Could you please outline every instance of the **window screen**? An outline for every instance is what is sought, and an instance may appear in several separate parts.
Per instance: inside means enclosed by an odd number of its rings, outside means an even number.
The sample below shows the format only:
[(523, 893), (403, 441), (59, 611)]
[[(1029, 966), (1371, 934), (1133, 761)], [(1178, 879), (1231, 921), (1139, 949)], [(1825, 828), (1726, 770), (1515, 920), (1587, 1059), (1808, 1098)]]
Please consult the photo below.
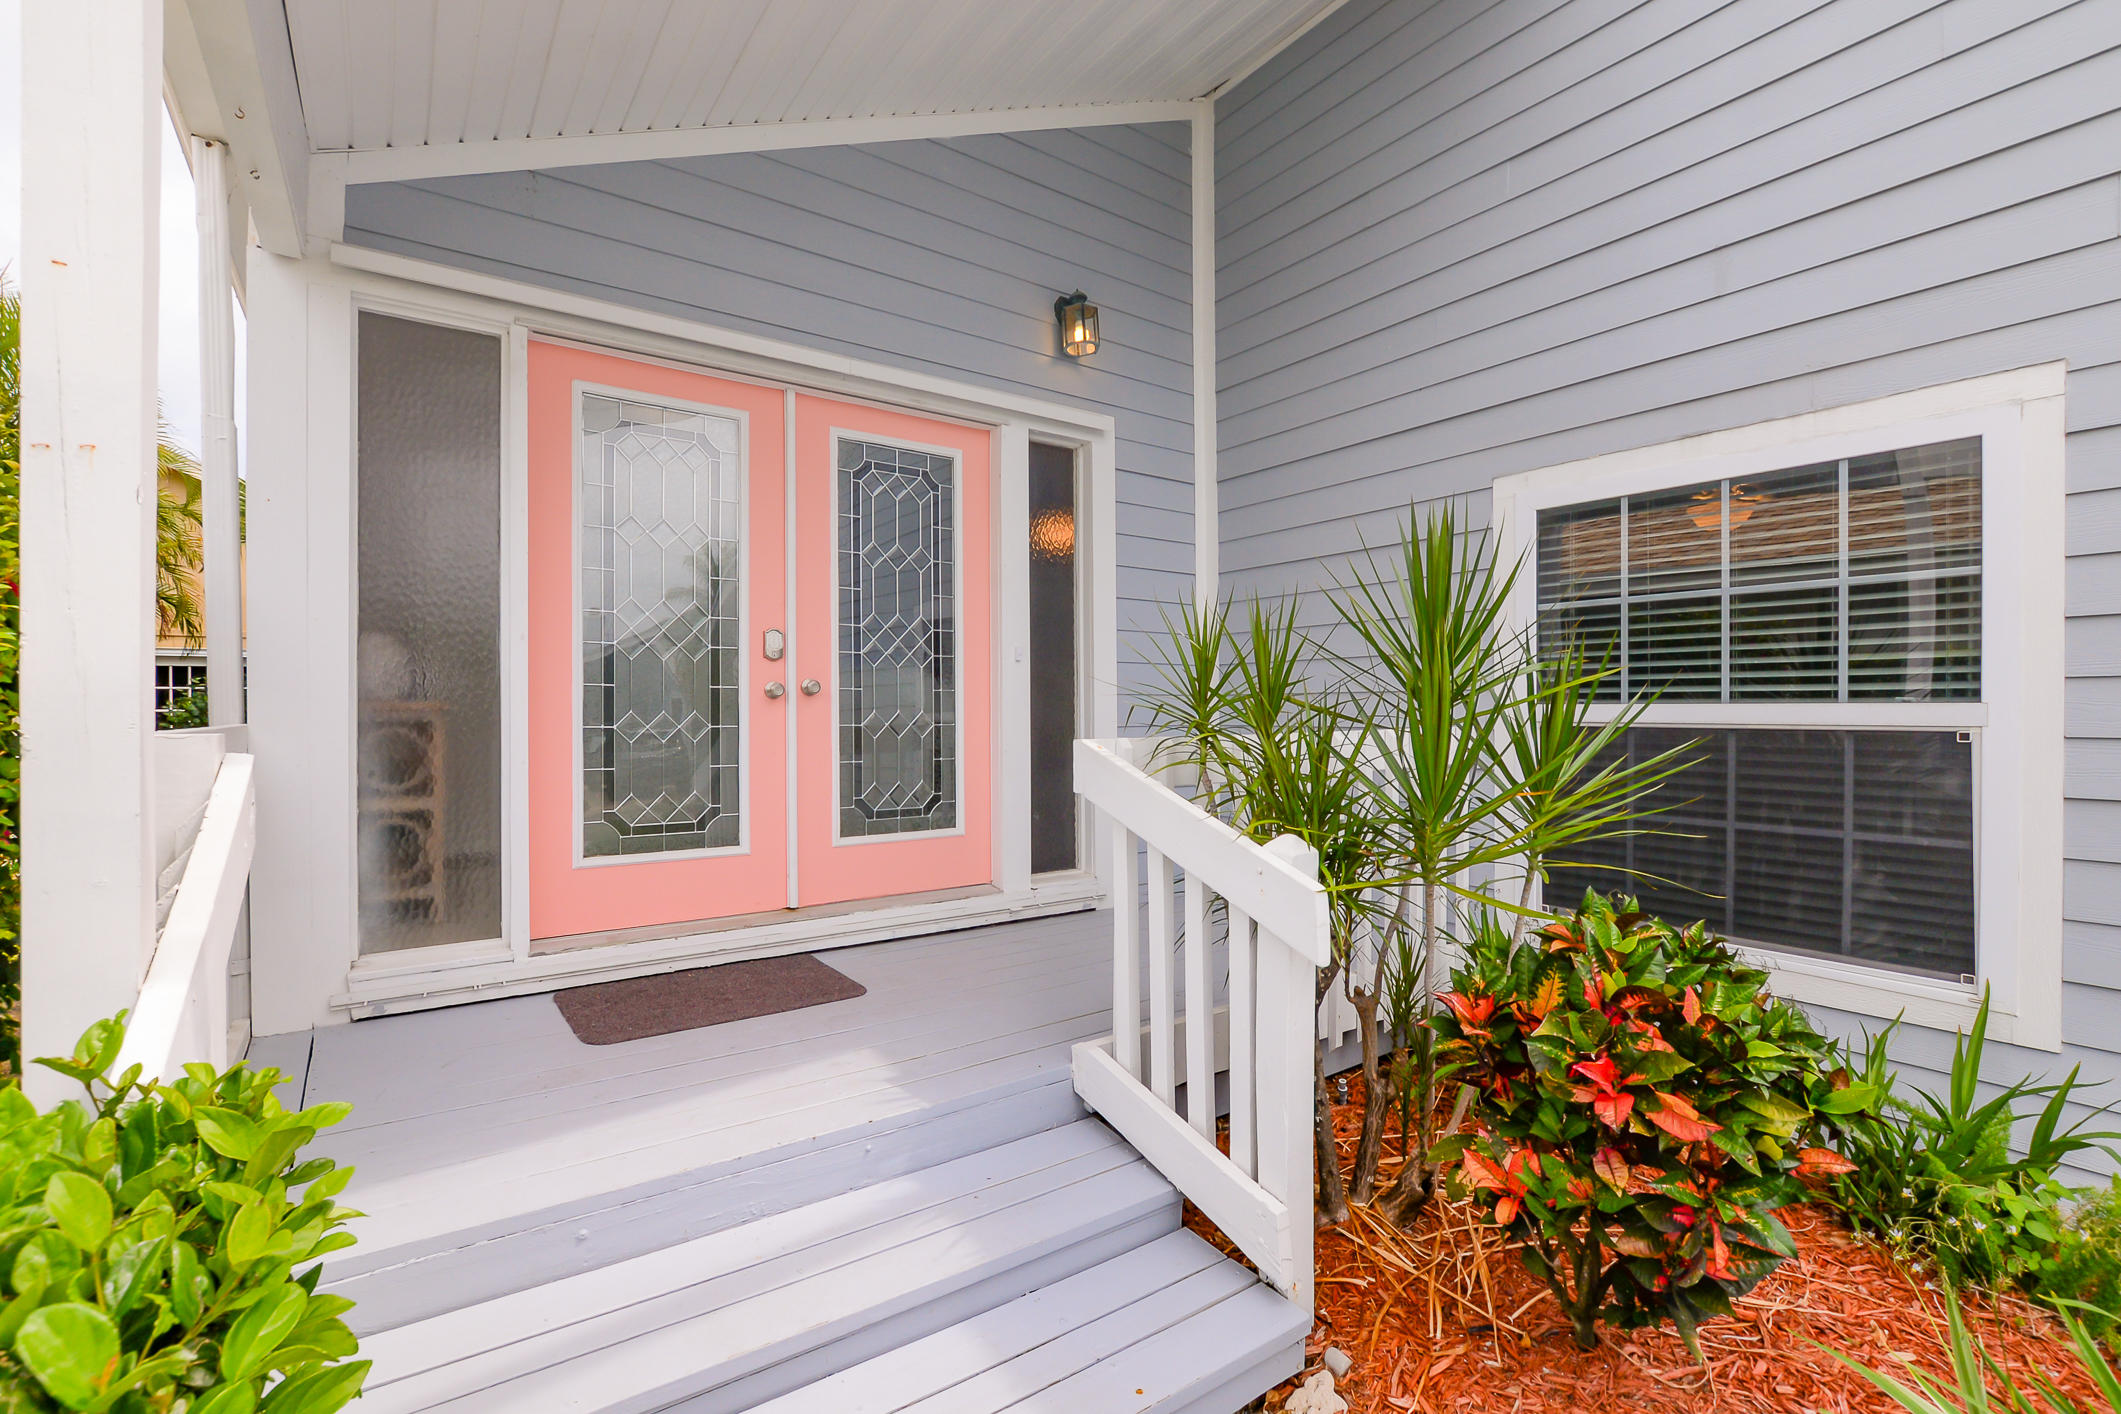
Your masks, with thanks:
[(1540, 514), (1537, 575), (1542, 643), (1550, 651), (1573, 639), (1618, 669), (1604, 691), (1614, 701), (1653, 692), (1665, 701), (1864, 701), (1975, 700), (1980, 696), (1980, 440), (1973, 438), (1546, 511)]
[(1975, 972), (1973, 821), (1975, 734), (1917, 721), (1872, 730), (1785, 724), (1793, 703), (1977, 702), (1981, 694), (1981, 441), (1975, 437), (1541, 511), (1536, 566), (1541, 646), (1551, 653), (1573, 642), (1614, 670), (1601, 692), (1609, 700), (1652, 698), (1667, 722), (1693, 702), (1782, 704), (1778, 724), (1711, 728), (1643, 727), (1629, 732), (1623, 749), (1642, 760), (1692, 741), (1691, 765), (1660, 787), (1650, 833), (1580, 847), (1549, 883), (1555, 904), (1571, 902), (1587, 885), (1639, 894), (1648, 908), (1678, 923), (1703, 917), (1725, 934), (1768, 947), (1952, 977)]

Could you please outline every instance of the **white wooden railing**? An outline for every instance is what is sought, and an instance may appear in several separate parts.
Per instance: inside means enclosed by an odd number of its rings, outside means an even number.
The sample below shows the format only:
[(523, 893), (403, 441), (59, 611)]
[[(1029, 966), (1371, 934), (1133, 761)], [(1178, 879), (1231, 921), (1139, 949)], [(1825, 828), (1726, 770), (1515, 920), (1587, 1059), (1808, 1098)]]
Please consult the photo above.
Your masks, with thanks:
[[(1312, 1302), (1315, 971), (1331, 957), (1327, 902), (1313, 851), (1293, 837), (1255, 845), (1149, 773), (1142, 743), (1131, 740), (1075, 742), (1075, 788), (1109, 823), (1114, 927), (1114, 1036), (1074, 1047), (1073, 1070), (1076, 1091), (1232, 1240), (1274, 1286), (1308, 1309)], [(1210, 920), (1219, 897), (1227, 916), (1227, 1007), (1217, 1008)], [(1228, 1066), (1229, 1153), (1216, 1146), (1217, 1073)], [(1146, 928), (1139, 907), (1138, 854), (1147, 860)], [(1175, 918), (1178, 875), (1183, 875), (1183, 947)], [(1185, 1114), (1176, 1109), (1179, 1084), (1185, 1083)]]
[(201, 1061), (223, 1068), (230, 1060), (229, 964), (246, 893), (256, 837), (253, 755), (233, 752), (220, 757), (169, 913), (156, 940), (117, 1064), (118, 1071), (138, 1062), (148, 1078), (174, 1079), (188, 1062)]

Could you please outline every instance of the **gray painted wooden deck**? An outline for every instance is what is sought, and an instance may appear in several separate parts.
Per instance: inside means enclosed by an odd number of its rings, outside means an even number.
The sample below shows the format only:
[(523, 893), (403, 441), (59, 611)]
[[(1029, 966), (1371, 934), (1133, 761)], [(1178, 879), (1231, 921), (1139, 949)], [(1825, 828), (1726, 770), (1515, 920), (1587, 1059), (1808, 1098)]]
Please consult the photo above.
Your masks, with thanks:
[(1080, 1104), (1070, 1085), (1069, 1047), (1109, 1027), (1109, 915), (1089, 913), (835, 951), (828, 960), (869, 989), (863, 998), (605, 1048), (576, 1042), (548, 996), (516, 998), (259, 1041), (252, 1056), (293, 1073), (288, 1101), (351, 1100), (355, 1114), (321, 1146), (354, 1168), (359, 1245), (328, 1264), (325, 1285), (357, 1300), (352, 1318), (376, 1367), (363, 1407), (375, 1410), (876, 1410), (1127, 1409), (1227, 1414), (1299, 1366), (1309, 1317), (1180, 1228), (1178, 1194)]

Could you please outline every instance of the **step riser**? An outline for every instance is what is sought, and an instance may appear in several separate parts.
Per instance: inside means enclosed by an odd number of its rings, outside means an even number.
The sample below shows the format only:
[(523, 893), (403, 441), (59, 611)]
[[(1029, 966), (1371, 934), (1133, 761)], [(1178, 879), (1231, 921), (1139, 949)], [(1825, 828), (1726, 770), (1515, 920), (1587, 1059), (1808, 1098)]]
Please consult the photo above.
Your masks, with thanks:
[(454, 1235), (445, 1245), (425, 1250), (359, 1254), (367, 1269), (328, 1268), (324, 1289), (357, 1301), (348, 1319), (358, 1335), (367, 1336), (608, 1265), (1076, 1122), (1087, 1113), (1066, 1080), (995, 1096), (955, 1109), (923, 1112), (907, 1122), (865, 1126), (766, 1157), (702, 1170), (602, 1198), (594, 1208), (553, 1211)]
[(665, 1391), (648, 1400), (612, 1406), (606, 1414), (654, 1414), (659, 1411), (687, 1414), (736, 1414), (970, 1318), (1142, 1246), (1179, 1228), (1179, 1209), (1175, 1200), (1167, 1209), (1098, 1234), (914, 1308), (869, 1323), (836, 1340), (700, 1395), (670, 1399)]
[(1305, 1365), (1305, 1342), (1300, 1338), (1284, 1348), (1273, 1352), (1205, 1392), (1159, 1402), (1138, 1414), (1234, 1414), (1269, 1390), (1300, 1373)]

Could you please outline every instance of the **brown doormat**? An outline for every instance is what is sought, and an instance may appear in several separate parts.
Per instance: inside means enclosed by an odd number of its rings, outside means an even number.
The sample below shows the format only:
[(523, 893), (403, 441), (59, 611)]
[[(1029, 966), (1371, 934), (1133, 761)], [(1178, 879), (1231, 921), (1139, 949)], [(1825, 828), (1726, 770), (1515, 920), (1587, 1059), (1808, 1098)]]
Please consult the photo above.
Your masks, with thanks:
[(586, 1044), (602, 1046), (785, 1012), (865, 995), (866, 988), (811, 955), (793, 955), (732, 963), (573, 988), (554, 994), (554, 1001), (577, 1038)]

